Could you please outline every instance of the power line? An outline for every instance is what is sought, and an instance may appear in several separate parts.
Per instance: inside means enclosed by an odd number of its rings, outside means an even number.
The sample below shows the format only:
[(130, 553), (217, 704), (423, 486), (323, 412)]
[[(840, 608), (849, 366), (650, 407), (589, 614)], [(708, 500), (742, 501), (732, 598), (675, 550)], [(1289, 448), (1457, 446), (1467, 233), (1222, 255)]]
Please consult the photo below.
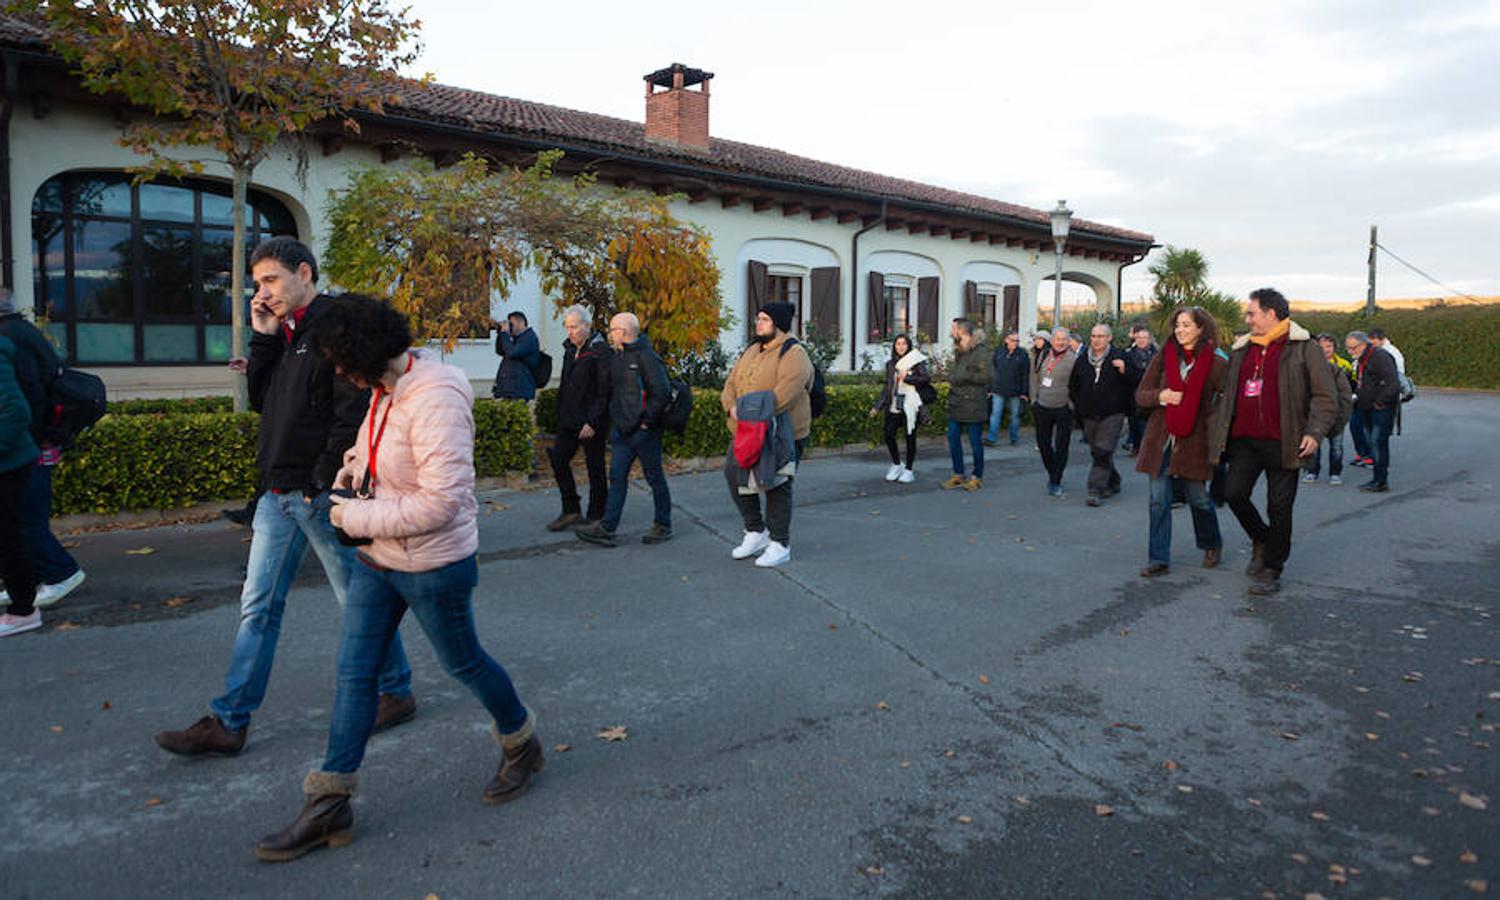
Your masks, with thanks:
[(1450, 293), (1476, 302), (1480, 302), (1477, 298), (1452, 288), (1408, 262), (1379, 242), (1375, 242), (1376, 247), (1415, 273)]

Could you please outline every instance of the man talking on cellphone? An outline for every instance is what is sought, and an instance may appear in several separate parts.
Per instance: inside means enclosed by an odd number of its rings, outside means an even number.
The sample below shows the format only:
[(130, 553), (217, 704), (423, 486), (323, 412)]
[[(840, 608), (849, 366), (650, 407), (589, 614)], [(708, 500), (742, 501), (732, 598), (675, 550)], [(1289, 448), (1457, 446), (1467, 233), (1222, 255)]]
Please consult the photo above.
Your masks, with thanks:
[[(154, 739), (161, 748), (178, 755), (234, 755), (244, 748), (250, 717), (265, 697), (287, 596), (309, 546), (317, 556), (339, 603), (343, 604), (354, 550), (339, 543), (329, 519), (330, 491), (346, 450), (353, 444), (369, 403), (369, 395), (338, 376), (314, 347), (319, 319), (336, 300), (317, 291), (318, 265), (309, 247), (290, 237), (274, 237), (257, 246), (250, 259), (255, 291), (251, 306), (252, 335), (247, 374), (251, 407), (260, 414), (256, 459), (263, 495), (255, 510), (250, 553), (241, 598), (241, 615), (222, 694), (211, 702), (211, 712), (183, 731), (160, 731)], [(394, 637), (379, 678), (380, 699), (376, 730), (408, 720), (416, 713), (409, 668), (399, 634)]]

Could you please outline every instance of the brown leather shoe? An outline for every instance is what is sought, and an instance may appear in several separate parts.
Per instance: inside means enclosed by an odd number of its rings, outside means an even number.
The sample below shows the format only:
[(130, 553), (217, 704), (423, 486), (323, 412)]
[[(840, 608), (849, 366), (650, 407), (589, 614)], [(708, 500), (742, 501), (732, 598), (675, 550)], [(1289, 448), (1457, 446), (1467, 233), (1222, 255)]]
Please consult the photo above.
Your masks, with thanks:
[(1267, 596), (1277, 594), (1281, 590), (1280, 579), (1280, 573), (1269, 569), (1263, 569), (1261, 573), (1253, 577), (1247, 589), (1247, 593), (1253, 596)]
[(1264, 545), (1259, 542), (1253, 542), (1251, 559), (1245, 571), (1248, 576), (1255, 577), (1265, 571), (1265, 566), (1263, 561), (1264, 553)]
[(156, 734), (154, 739), (158, 746), (171, 753), (187, 756), (208, 755), (230, 756), (241, 752), (247, 737), (248, 725), (236, 731), (229, 731), (213, 713), (200, 719), (187, 729), (178, 731), (163, 731)]
[(1169, 573), (1170, 569), (1169, 565), (1161, 563), (1151, 563), (1140, 570), (1140, 576), (1146, 578), (1158, 577)]
[(545, 764), (545, 759), (540, 741), (533, 735), (518, 747), (508, 747), (504, 749), (501, 764), (495, 776), (484, 789), (483, 800), (486, 804), (495, 805), (511, 801), (522, 795), (527, 789), (533, 774), (542, 770)]
[(566, 512), (561, 514), (555, 519), (546, 525), (546, 529), (551, 532), (556, 532), (561, 531), (579, 522), (581, 518), (580, 513), (572, 513)]
[(372, 733), (378, 733), (414, 718), (417, 711), (417, 704), (413, 695), (380, 694), (376, 720)]
[(348, 794), (327, 794), (315, 797), (310, 797), (296, 819), (286, 828), (262, 838), (255, 846), (255, 854), (258, 859), (269, 862), (281, 862), (293, 860), (321, 847), (337, 848), (348, 845), (353, 839), (353, 820)]
[(1202, 565), (1204, 569), (1212, 569), (1217, 567), (1220, 563), (1222, 550), (1219, 548), (1210, 548), (1205, 550)]

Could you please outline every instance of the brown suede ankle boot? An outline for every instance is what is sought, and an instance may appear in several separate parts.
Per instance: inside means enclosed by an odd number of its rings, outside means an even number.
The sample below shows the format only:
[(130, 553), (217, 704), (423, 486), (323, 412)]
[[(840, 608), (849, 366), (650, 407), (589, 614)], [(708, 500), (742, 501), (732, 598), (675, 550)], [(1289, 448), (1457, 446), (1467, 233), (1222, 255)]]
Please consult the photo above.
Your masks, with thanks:
[(308, 799), (297, 818), (285, 828), (261, 839), (255, 846), (255, 854), (261, 861), (280, 862), (293, 860), (323, 846), (334, 848), (346, 846), (353, 840), (353, 818), (350, 797), (357, 784), (357, 774), (310, 772), (303, 784)]
[(525, 724), (518, 732), (511, 735), (503, 735), (496, 730), (492, 731), (504, 750), (500, 767), (483, 791), (483, 802), (492, 805), (508, 802), (521, 796), (528, 788), (533, 774), (541, 771), (545, 764), (545, 758), (540, 741), (534, 736), (534, 720), (529, 714)]

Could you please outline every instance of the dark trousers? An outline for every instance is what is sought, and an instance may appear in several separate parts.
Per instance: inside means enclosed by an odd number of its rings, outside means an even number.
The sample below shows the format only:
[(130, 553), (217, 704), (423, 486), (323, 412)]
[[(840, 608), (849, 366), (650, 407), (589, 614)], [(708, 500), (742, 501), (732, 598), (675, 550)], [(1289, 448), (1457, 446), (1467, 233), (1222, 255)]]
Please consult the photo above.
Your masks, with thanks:
[[(769, 531), (770, 539), (784, 546), (789, 546), (789, 536), (792, 513), (794, 476), (775, 488), (765, 491), (765, 510), (762, 516), (760, 493), (741, 493), (738, 488), (737, 469), (731, 453), (726, 460), (724, 469), (730, 493), (742, 517), (745, 532)], [(795, 442), (795, 455), (799, 463), (808, 439), (803, 439)]]
[(39, 578), (43, 584), (57, 584), (73, 576), (79, 569), (78, 564), (52, 533), (50, 525), (53, 466), (37, 465), (31, 467), (23, 500), (24, 521), (22, 528), (22, 541), (28, 552), (33, 555)]
[(27, 464), (0, 474), (0, 573), (10, 598), (8, 613), (18, 616), (29, 616), (34, 610), (35, 591), (40, 581), (34, 554), (21, 538), (28, 513), (23, 503), (34, 463)]
[(1036, 441), (1051, 484), (1061, 484), (1064, 471), (1067, 465), (1072, 426), (1072, 410), (1066, 407), (1053, 408), (1033, 404), (1033, 414), (1036, 430)]
[[(1286, 468), (1282, 466), (1280, 441), (1237, 438), (1229, 442), (1225, 493), (1230, 508), (1251, 540), (1263, 545), (1263, 561), (1266, 568), (1279, 575), (1290, 554), (1293, 525), (1292, 514), (1300, 476), (1298, 468)], [(1251, 501), (1251, 494), (1262, 473), (1267, 477), (1267, 511), (1264, 520)]]
[[(1328, 459), (1330, 476), (1341, 476), (1343, 467), (1343, 428), (1326, 437)], [(1319, 450), (1306, 458), (1304, 469), (1316, 477), (1321, 473), (1322, 444)]]
[(1128, 448), (1137, 452), (1151, 411), (1143, 411), (1134, 407), (1128, 415), (1128, 432), (1126, 442)]
[(1356, 408), (1352, 412), (1347, 428), (1349, 432), (1354, 448), (1356, 460), (1372, 456), (1368, 443), (1366, 413)]
[(1121, 484), (1121, 477), (1114, 465), (1114, 456), (1119, 443), (1119, 437), (1125, 418), (1124, 414), (1116, 414), (1098, 418), (1083, 418), (1083, 431), (1092, 456), (1092, 463), (1087, 482), (1087, 493), (1102, 495), (1118, 492)]
[(604, 516), (608, 497), (608, 483), (605, 468), (606, 435), (597, 431), (589, 440), (581, 440), (575, 430), (568, 429), (557, 434), (555, 442), (549, 453), (554, 475), (561, 495), (563, 513), (581, 513), (581, 500), (572, 470), (571, 463), (580, 446), (584, 452), (589, 482), (589, 500), (586, 518), (597, 521)]
[(625, 437), (617, 430), (613, 430), (610, 437), (611, 453), (609, 480), (610, 485), (605, 515), (600, 522), (601, 527), (611, 533), (615, 531), (621, 519), (629, 485), (629, 473), (633, 462), (639, 458), (643, 474), (652, 492), (655, 523), (667, 528), (671, 528), (671, 504), (670, 493), (662, 465), (662, 444), (660, 431), (642, 428)]
[(1363, 413), (1367, 446), (1373, 461), (1373, 480), (1378, 484), (1386, 484), (1390, 459), (1390, 439), (1395, 421), (1396, 411), (1392, 408), (1388, 407), (1381, 409), (1373, 408)]
[(897, 436), (898, 432), (905, 432), (905, 465), (908, 469), (913, 466), (916, 450), (916, 431), (906, 432), (906, 417), (904, 413), (891, 413), (887, 411), (885, 415), (884, 428), (884, 439), (893, 464), (901, 464), (901, 458), (898, 452)]

